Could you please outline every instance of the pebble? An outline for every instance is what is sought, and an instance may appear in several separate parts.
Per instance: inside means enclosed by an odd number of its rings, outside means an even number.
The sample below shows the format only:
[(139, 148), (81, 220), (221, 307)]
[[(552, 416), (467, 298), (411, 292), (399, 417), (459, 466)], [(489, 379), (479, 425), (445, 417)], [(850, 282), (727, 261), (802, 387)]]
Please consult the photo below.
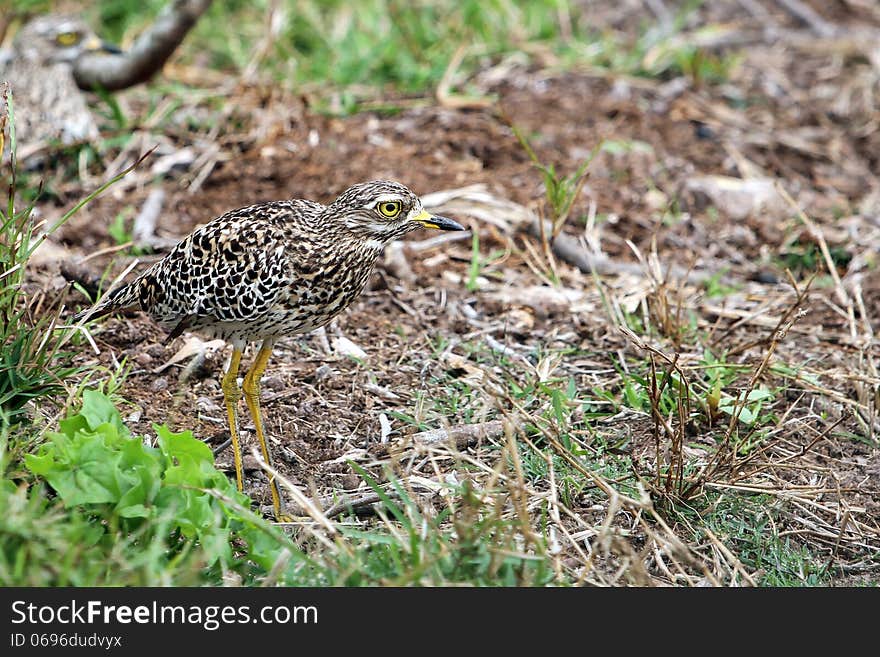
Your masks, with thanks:
[(669, 199), (665, 193), (658, 189), (649, 189), (644, 195), (642, 200), (649, 209), (654, 210), (663, 210), (667, 208), (669, 204)]
[(357, 345), (347, 338), (340, 336), (332, 340), (334, 351), (341, 356), (349, 356), (361, 360), (365, 360), (367, 356), (366, 352)]
[(333, 376), (334, 370), (326, 363), (319, 366), (315, 371), (315, 381), (321, 381), (327, 379)]
[(261, 387), (271, 390), (276, 391), (283, 389), (286, 385), (284, 377), (279, 374), (266, 375), (261, 380)]
[(202, 396), (197, 398), (196, 402), (196, 406), (200, 411), (205, 412), (217, 412), (221, 410), (221, 407), (212, 399), (208, 397)]
[(353, 474), (347, 474), (342, 477), (341, 482), (344, 490), (353, 490), (357, 489), (362, 479), (357, 475), (352, 473)]

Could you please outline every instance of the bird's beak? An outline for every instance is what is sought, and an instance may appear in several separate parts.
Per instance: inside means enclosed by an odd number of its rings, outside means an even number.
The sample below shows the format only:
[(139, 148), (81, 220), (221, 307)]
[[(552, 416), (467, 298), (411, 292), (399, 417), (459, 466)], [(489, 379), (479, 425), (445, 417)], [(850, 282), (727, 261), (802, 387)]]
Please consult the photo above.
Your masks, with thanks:
[(411, 219), (427, 228), (451, 231), (461, 231), (466, 229), (456, 221), (440, 216), (431, 214), (424, 210)]
[(116, 45), (102, 40), (97, 37), (90, 37), (84, 44), (86, 50), (94, 52), (103, 52), (113, 54), (121, 54), (122, 50)]

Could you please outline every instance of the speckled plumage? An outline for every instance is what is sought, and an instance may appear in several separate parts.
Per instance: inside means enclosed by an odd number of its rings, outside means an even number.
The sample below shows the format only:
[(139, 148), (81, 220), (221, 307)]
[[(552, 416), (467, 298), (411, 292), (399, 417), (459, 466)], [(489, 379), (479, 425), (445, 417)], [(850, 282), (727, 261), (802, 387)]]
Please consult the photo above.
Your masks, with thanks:
[[(272, 463), (263, 435), (259, 407), (259, 381), (277, 338), (307, 332), (327, 324), (361, 293), (384, 245), (419, 227), (462, 230), (454, 221), (425, 213), (417, 196), (398, 182), (381, 180), (353, 185), (328, 206), (306, 200), (277, 201), (245, 207), (220, 216), (183, 239), (170, 253), (129, 283), (109, 292), (95, 307), (74, 317), (77, 321), (87, 314), (96, 317), (131, 307), (144, 310), (169, 331), (172, 338), (188, 329), (232, 342), (233, 355), (222, 385), (229, 417), (239, 490), (243, 484), (235, 405), (242, 395), (236, 380), (241, 352), (247, 342), (260, 339), (264, 343), (244, 381), (243, 392), (255, 421), (256, 430), (266, 461)], [(280, 517), (280, 499), (274, 480), (270, 477), (275, 514)]]
[(101, 43), (85, 23), (75, 16), (59, 15), (44, 15), (31, 20), (16, 34), (8, 61), (0, 67), (0, 81), (9, 81), (12, 90), (16, 119), (16, 131), (20, 158), (27, 157), (49, 143), (57, 141), (65, 145), (98, 139), (98, 129), (87, 105), (83, 94), (74, 81), (72, 69), (73, 62), (87, 50), (98, 48)]
[(240, 348), (245, 342), (304, 333), (325, 325), (360, 294), (385, 244), (420, 226), (410, 221), (390, 221), (380, 216), (348, 215), (384, 196), (398, 196), (403, 204), (402, 217), (422, 211), (420, 201), (411, 191), (393, 181), (375, 181), (351, 187), (328, 207), (309, 200), (274, 201), (230, 211), (188, 235), (170, 253), (130, 283), (109, 293), (94, 310), (95, 317), (133, 306), (147, 312), (174, 336), (188, 329), (227, 340)]

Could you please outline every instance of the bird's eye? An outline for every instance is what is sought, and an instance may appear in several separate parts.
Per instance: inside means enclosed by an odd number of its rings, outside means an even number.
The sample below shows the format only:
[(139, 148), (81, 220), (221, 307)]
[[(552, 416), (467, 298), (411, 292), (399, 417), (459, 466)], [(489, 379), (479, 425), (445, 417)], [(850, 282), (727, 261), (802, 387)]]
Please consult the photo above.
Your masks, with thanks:
[(385, 201), (378, 204), (377, 209), (380, 215), (387, 218), (393, 218), (400, 214), (401, 210), (401, 203), (398, 201)]
[(81, 37), (80, 33), (74, 32), (64, 32), (57, 35), (56, 40), (57, 44), (63, 47), (68, 47), (74, 45), (80, 41)]

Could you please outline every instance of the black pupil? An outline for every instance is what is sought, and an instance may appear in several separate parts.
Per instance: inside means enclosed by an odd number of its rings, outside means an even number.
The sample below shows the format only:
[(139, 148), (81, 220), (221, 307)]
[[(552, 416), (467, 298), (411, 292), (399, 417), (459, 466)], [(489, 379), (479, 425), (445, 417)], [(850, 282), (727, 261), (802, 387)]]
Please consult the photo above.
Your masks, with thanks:
[(393, 203), (387, 203), (385, 206), (385, 210), (386, 214), (393, 214), (396, 209), (396, 205)]

